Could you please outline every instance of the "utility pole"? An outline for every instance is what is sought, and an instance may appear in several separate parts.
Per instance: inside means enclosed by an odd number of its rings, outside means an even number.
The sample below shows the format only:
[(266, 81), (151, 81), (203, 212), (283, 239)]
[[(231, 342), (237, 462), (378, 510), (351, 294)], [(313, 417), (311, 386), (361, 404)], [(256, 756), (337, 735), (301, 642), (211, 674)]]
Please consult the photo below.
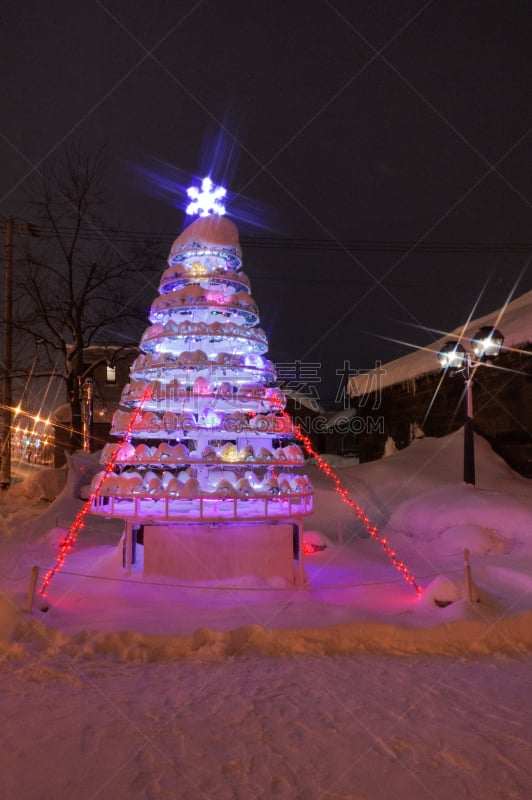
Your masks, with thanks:
[(13, 216), (9, 215), (4, 220), (0, 220), (0, 231), (5, 234), (4, 278), (4, 308), (2, 329), (3, 339), (2, 399), (1, 453), (0, 474), (0, 489), (7, 489), (11, 481), (11, 435), (12, 413), (12, 310), (13, 288), (13, 263), (14, 237), (15, 233), (23, 235), (37, 235), (36, 228), (26, 223), (15, 223)]
[(91, 452), (91, 443), (93, 412), (94, 383), (92, 377), (88, 377), (82, 382), (82, 378), (78, 378), (81, 388), (80, 392), (82, 400), (82, 448), (84, 452)]

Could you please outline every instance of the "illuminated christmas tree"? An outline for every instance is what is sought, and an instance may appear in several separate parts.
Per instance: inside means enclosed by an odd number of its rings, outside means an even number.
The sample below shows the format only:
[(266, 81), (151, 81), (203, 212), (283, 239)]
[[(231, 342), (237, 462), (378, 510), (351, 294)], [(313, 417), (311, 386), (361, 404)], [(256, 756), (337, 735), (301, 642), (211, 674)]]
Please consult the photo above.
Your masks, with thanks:
[[(225, 191), (206, 178), (200, 189), (189, 189), (191, 203), (186, 211), (200, 215), (174, 242), (150, 314), (150, 323), (140, 342), (141, 353), (131, 367), (130, 380), (122, 392), (121, 409), (114, 415), (111, 434), (122, 439), (120, 444), (107, 444), (101, 462), (113, 467), (94, 477), (92, 513), (125, 519), (128, 536), (140, 525), (144, 530), (144, 569), (184, 577), (225, 577), (256, 570), (267, 554), (272, 554), (265, 576), (274, 575), (287, 555), (301, 567), (302, 517), (312, 512), (313, 497), (310, 482), (299, 470), (304, 460), (301, 448), (294, 443), (292, 422), (284, 411), (285, 397), (276, 386), (275, 365), (265, 357), (268, 346), (266, 334), (259, 326), (259, 313), (250, 292), (250, 282), (244, 271), (237, 227), (222, 214)], [(201, 561), (203, 572), (190, 566), (191, 560)], [(280, 570), (286, 578), (290, 571), (283, 565)]]

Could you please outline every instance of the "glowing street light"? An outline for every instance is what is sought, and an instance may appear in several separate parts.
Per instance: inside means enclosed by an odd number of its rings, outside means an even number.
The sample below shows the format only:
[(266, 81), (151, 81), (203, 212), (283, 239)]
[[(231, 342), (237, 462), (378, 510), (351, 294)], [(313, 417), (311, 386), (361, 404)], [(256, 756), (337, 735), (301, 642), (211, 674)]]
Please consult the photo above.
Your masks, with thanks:
[(464, 462), (463, 478), (465, 483), (475, 485), (474, 433), (473, 422), (473, 396), (472, 389), (474, 373), (479, 366), (484, 363), (491, 363), (500, 353), (504, 340), (502, 333), (493, 326), (485, 326), (479, 329), (471, 341), (471, 352), (466, 351), (459, 341), (447, 341), (439, 351), (438, 356), (442, 369), (450, 373), (451, 377), (458, 374), (462, 375), (465, 383)]
[(448, 341), (442, 347), (438, 354), (438, 356), (442, 369), (447, 370), (459, 371), (464, 368), (465, 363), (467, 359), (467, 354), (465, 348), (457, 341)]
[(485, 326), (478, 330), (471, 342), (473, 352), (478, 361), (489, 362), (500, 354), (504, 341), (504, 337), (500, 331), (493, 327)]

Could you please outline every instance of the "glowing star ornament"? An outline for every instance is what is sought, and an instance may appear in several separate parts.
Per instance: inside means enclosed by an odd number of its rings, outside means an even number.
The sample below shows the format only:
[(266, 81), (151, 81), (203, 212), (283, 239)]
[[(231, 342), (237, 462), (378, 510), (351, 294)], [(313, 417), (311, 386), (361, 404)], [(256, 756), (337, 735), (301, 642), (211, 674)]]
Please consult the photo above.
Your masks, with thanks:
[(211, 215), (216, 215), (220, 216), (225, 215), (226, 211), (225, 206), (222, 201), (226, 196), (226, 189), (221, 186), (215, 187), (213, 183), (209, 177), (205, 177), (201, 184), (201, 189), (194, 187), (187, 188), (187, 195), (191, 200), (186, 209), (187, 215), (197, 215), (201, 217), (207, 217)]

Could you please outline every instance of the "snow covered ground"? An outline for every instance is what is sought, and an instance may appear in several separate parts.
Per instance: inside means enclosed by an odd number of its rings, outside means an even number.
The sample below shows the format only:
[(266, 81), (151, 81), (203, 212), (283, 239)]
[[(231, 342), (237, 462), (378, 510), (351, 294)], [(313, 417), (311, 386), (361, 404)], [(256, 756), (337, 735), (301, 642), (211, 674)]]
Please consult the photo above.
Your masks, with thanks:
[[(1, 499), (0, 544), (1, 567), (0, 594), (1, 796), (4, 800), (162, 798), (342, 798), (351, 800), (497, 798), (529, 798), (532, 793), (532, 709), (528, 700), (532, 686), (532, 502), (530, 482), (512, 472), (481, 439), (476, 439), (477, 487), (464, 486), (460, 479), (462, 443), (460, 432), (442, 440), (419, 439), (406, 450), (362, 466), (336, 459), (335, 466), (350, 494), (369, 514), (423, 587), (421, 598), (403, 580), (377, 543), (364, 535), (326, 477), (310, 465), (308, 472), (316, 488), (316, 513), (307, 523), (309, 540), (328, 546), (305, 560), (308, 588), (300, 589), (261, 582), (252, 576), (224, 585), (171, 585), (170, 578), (144, 578), (139, 563), (130, 578), (123, 576), (120, 524), (90, 517), (62, 571), (55, 576), (48, 591), (49, 610), (23, 614), (33, 564), (43, 573), (54, 562), (58, 544), (83, 502), (72, 498), (73, 486), (84, 479), (71, 472), (66, 490), (60, 493), (65, 472), (29, 470)], [(470, 550), (473, 601), (469, 601), (464, 572), (464, 547)], [(89, 465), (79, 460), (84, 476)]]

